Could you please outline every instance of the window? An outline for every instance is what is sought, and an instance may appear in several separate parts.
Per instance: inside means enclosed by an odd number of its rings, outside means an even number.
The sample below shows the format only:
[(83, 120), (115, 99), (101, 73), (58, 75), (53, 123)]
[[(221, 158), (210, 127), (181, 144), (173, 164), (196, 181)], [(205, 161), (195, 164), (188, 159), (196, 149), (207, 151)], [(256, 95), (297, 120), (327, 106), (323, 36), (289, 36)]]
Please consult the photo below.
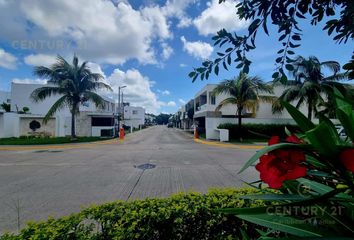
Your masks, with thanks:
[(210, 103), (211, 105), (215, 105), (216, 100), (215, 97), (216, 96), (211, 95), (210, 98)]
[(92, 127), (98, 126), (102, 127), (103, 126), (114, 126), (114, 119), (112, 118), (96, 117), (92, 117)]
[(138, 114), (138, 110), (133, 110), (132, 113), (134, 115)]

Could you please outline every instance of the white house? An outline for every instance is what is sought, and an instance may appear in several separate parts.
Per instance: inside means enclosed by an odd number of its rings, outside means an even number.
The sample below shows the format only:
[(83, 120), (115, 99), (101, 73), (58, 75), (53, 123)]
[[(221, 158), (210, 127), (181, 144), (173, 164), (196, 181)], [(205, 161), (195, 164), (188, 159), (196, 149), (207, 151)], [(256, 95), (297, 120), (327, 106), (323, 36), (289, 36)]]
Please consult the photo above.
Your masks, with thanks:
[[(6, 97), (10, 96), (11, 108), (12, 113), (0, 113), (0, 137), (18, 137), (24, 135), (30, 135), (38, 133), (50, 136), (65, 136), (70, 135), (71, 127), (71, 115), (69, 109), (66, 107), (62, 109), (54, 115), (52, 119), (49, 120), (47, 124), (43, 124), (43, 119), (46, 114), (52, 105), (59, 99), (60, 95), (54, 95), (40, 102), (34, 102), (30, 97), (32, 92), (36, 89), (48, 85), (44, 84), (34, 84), (12, 83), (10, 95), (6, 95)], [(96, 108), (95, 104), (91, 102), (86, 102), (80, 105), (80, 114), (77, 115), (76, 120), (76, 134), (79, 136), (112, 136), (115, 128), (115, 104), (113, 100), (105, 98), (105, 107), (101, 109)], [(34, 130), (30, 128), (30, 123), (36, 121), (40, 124), (40, 128)], [(18, 114), (18, 111), (22, 110), (24, 107), (28, 107), (30, 111), (26, 114)], [(5, 96), (4, 94), (0, 94), (0, 96)]]
[[(209, 139), (219, 139), (219, 133), (217, 127), (223, 123), (236, 123), (237, 121), (236, 117), (235, 117), (237, 109), (235, 105), (229, 105), (223, 106), (220, 110), (216, 111), (216, 109), (220, 102), (229, 97), (227, 94), (214, 95), (213, 91), (217, 84), (208, 84), (200, 90), (194, 97), (194, 119), (200, 129), (205, 130), (206, 138)], [(289, 124), (294, 122), (290, 115), (285, 110), (279, 114), (272, 114), (272, 107), (270, 103), (263, 103), (261, 102), (257, 111), (254, 116), (245, 109), (243, 113), (244, 116), (242, 120), (245, 123), (264, 123), (262, 124), (270, 123)], [(280, 96), (284, 89), (283, 85), (274, 88), (274, 96)], [(307, 108), (304, 104), (299, 110), (306, 115), (307, 113)]]
[(135, 128), (139, 128), (141, 126), (145, 124), (145, 109), (142, 107), (129, 106), (125, 106), (124, 109), (124, 124), (131, 127)]

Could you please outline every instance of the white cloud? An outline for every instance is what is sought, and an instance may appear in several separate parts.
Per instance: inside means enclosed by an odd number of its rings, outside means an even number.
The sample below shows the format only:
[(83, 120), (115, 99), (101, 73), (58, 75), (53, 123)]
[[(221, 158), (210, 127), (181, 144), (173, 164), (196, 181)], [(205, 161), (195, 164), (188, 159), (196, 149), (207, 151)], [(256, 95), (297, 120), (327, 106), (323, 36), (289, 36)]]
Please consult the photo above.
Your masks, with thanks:
[(46, 80), (38, 79), (33, 79), (25, 78), (23, 79), (15, 78), (11, 80), (13, 81), (11, 82), (16, 83), (33, 84), (46, 84), (47, 82)]
[(152, 91), (151, 87), (151, 82), (149, 78), (141, 74), (138, 70), (134, 69), (130, 69), (125, 72), (117, 68), (113, 72), (106, 80), (110, 84), (114, 91), (115, 92), (105, 92), (105, 95), (112, 98), (117, 100), (118, 86), (128, 86), (123, 89), (124, 95), (124, 101), (129, 102), (134, 106), (141, 106), (145, 108), (147, 112), (153, 113), (157, 113), (158, 109), (166, 103), (158, 101), (156, 94)]
[(169, 107), (175, 107), (176, 105), (177, 104), (173, 101), (170, 101), (165, 104), (165, 105)]
[(0, 48), (0, 67), (6, 68), (9, 69), (16, 69), (17, 62), (17, 58), (13, 55), (7, 52), (3, 49)]
[(177, 100), (181, 103), (180, 104), (184, 105), (185, 103), (186, 105), (186, 101), (182, 99)]
[(47, 67), (55, 63), (56, 59), (56, 57), (55, 55), (39, 54), (32, 54), (30, 55), (29, 55), (24, 58), (24, 62), (28, 65), (35, 66), (47, 66)]
[(192, 26), (192, 19), (188, 17), (182, 17), (180, 20), (180, 21), (177, 25), (178, 28), (182, 28), (189, 27), (191, 24)]
[(206, 59), (209, 58), (213, 51), (213, 47), (209, 44), (201, 41), (191, 42), (187, 41), (183, 35), (181, 38), (181, 40), (183, 44), (183, 49), (189, 54), (196, 58), (202, 59)]
[[(54, 1), (30, 0), (26, 1), (15, 0), (2, 2), (0, 9), (0, 28), (2, 32), (0, 39), (13, 43), (17, 41), (16, 48), (24, 48), (18, 43), (23, 41), (27, 43), (31, 41), (44, 41), (44, 49), (37, 45), (32, 49), (26, 49), (36, 51), (41, 50), (41, 54), (56, 54), (67, 55), (74, 51), (84, 59), (101, 63), (122, 64), (131, 59), (136, 59), (143, 64), (156, 64), (158, 52), (154, 49), (155, 43), (172, 38), (168, 17), (163, 7), (155, 6), (147, 6), (135, 9), (126, 1), (120, 1), (115, 5), (110, 1), (84, 0), (70, 0)], [(61, 41), (61, 44), (53, 44)], [(75, 47), (77, 43), (81, 47)], [(30, 25), (31, 31), (28, 31)]]
[(167, 17), (174, 17), (178, 19), (179, 21), (177, 25), (177, 27), (182, 28), (190, 26), (192, 24), (192, 20), (187, 15), (185, 11), (191, 5), (197, 5), (199, 4), (199, 0), (167, 0), (166, 4), (165, 5), (162, 9), (164, 13)]
[(199, 34), (206, 36), (210, 34), (216, 34), (216, 32), (224, 28), (230, 31), (234, 31), (243, 29), (247, 27), (249, 23), (245, 21), (238, 18), (236, 14), (236, 7), (237, 1), (228, 0), (220, 5), (218, 0), (213, 0), (207, 3), (207, 7), (198, 17), (193, 20), (193, 23), (198, 30)]
[(170, 91), (166, 90), (162, 90), (158, 89), (156, 91), (161, 94), (166, 96), (169, 95), (170, 95)]
[(89, 69), (90, 69), (92, 73), (97, 73), (101, 74), (106, 80), (106, 76), (105, 74), (101, 68), (99, 64), (92, 62), (88, 62), (87, 65)]
[(173, 50), (168, 44), (164, 43), (162, 43), (161, 46), (163, 50), (162, 51), (162, 58), (165, 60), (169, 59), (172, 54), (173, 54)]
[(186, 67), (187, 67), (187, 65), (183, 63), (182, 62), (179, 66), (183, 68)]

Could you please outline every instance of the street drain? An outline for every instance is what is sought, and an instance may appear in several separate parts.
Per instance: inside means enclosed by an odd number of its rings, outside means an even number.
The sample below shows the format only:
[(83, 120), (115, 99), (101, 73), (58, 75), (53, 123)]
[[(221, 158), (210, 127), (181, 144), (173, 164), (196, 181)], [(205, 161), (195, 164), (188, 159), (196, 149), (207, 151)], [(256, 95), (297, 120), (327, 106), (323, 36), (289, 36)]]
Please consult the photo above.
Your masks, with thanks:
[(143, 164), (136, 166), (133, 167), (143, 170), (152, 169), (156, 167), (156, 165), (154, 164), (147, 163)]

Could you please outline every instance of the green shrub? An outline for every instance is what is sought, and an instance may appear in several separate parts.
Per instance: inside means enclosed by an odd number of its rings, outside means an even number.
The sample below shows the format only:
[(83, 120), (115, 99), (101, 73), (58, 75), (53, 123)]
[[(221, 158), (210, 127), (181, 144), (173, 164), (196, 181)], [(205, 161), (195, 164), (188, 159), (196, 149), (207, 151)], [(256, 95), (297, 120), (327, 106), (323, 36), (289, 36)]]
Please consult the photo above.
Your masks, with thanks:
[(222, 190), (212, 190), (204, 195), (196, 193), (180, 194), (168, 198), (158, 199), (151, 199), (131, 201), (127, 202), (121, 201), (90, 207), (77, 214), (55, 220), (50, 218), (47, 222), (31, 223), (17, 235), (7, 234), (0, 237), (1, 240), (28, 239), (129, 239), (232, 239), (241, 237), (242, 230), (254, 239), (259, 236), (255, 229), (253, 224), (244, 222), (233, 215), (225, 215), (215, 210), (222, 208), (239, 207), (254, 207), (263, 205), (263, 202), (258, 200), (254, 201), (241, 199), (238, 196), (248, 194), (254, 194), (258, 190), (248, 189), (224, 189)]
[[(242, 138), (255, 139), (268, 138), (273, 135), (277, 135), (281, 137), (286, 137), (285, 128), (285, 127), (291, 132), (297, 132), (299, 131), (299, 127), (295, 125), (287, 124), (242, 124), (241, 133)], [(240, 136), (240, 132), (237, 124), (225, 123), (227, 124), (221, 124), (217, 127), (220, 129), (228, 129), (229, 131), (229, 135), (230, 139), (238, 139)]]

